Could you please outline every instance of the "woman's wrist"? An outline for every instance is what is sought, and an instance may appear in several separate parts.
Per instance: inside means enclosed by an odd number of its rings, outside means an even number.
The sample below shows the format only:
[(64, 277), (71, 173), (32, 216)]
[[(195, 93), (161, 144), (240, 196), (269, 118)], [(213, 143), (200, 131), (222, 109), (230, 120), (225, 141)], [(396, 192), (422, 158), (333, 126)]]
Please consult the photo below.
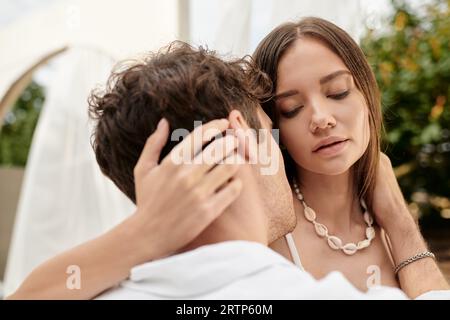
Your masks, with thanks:
[(154, 242), (149, 239), (154, 233), (146, 232), (143, 227), (144, 223), (141, 219), (141, 217), (136, 211), (113, 230), (117, 245), (121, 247), (125, 255), (124, 259), (131, 268), (137, 265), (147, 262), (156, 258), (158, 254), (153, 246)]
[(394, 219), (385, 230), (387, 233), (391, 242), (393, 251), (394, 258), (396, 265), (409, 258), (417, 254), (428, 250), (427, 246), (421, 234), (418, 226), (411, 215), (408, 213)]

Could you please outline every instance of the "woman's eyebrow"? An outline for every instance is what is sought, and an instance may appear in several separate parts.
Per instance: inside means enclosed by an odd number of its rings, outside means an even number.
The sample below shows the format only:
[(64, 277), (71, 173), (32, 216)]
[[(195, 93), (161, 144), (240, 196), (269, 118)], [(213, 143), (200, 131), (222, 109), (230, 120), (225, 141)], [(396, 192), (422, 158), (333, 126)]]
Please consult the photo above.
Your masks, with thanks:
[(334, 72), (320, 79), (319, 82), (322, 85), (326, 83), (343, 74), (347, 74), (351, 75), (351, 72), (347, 70), (340, 70), (335, 72)]
[(277, 101), (276, 100), (284, 98), (295, 95), (299, 93), (298, 90), (288, 90), (290, 91), (286, 91), (281, 93), (274, 96), (273, 99), (273, 100)]
[[(328, 82), (341, 75), (346, 74), (351, 75), (351, 72), (347, 70), (338, 70), (320, 79), (319, 82), (322, 85)], [(290, 90), (283, 92), (276, 95), (273, 98), (274, 101), (284, 98), (299, 94), (299, 90)]]

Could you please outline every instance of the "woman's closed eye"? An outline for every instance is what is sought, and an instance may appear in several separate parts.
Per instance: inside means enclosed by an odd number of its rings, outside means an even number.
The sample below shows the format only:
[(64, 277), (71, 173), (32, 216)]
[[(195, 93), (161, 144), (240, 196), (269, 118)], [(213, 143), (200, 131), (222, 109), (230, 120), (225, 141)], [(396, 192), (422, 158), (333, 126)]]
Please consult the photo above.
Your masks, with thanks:
[[(289, 109), (291, 110), (285, 111), (280, 110), (280, 114), (285, 118), (292, 118), (296, 116), (300, 111), (303, 107), (304, 106), (297, 106)], [(347, 90), (335, 94), (331, 94), (327, 95), (327, 98), (330, 98), (336, 100), (341, 100), (345, 98), (349, 95), (350, 91), (351, 90)]]
[(296, 116), (303, 106), (299, 106), (295, 107), (290, 109), (292, 110), (286, 111), (280, 111), (280, 113), (283, 117), (288, 118), (294, 118), (292, 117)]
[(347, 97), (350, 92), (350, 90), (347, 90), (339, 93), (328, 95), (327, 94), (327, 98), (331, 98), (336, 100), (340, 100), (345, 98), (346, 97)]

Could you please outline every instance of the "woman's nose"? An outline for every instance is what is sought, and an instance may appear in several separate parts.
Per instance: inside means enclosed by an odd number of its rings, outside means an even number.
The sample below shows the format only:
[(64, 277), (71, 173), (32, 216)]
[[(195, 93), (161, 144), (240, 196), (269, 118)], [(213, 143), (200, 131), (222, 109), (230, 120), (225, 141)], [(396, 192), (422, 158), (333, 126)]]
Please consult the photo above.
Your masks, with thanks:
[(313, 113), (311, 119), (310, 128), (313, 133), (317, 131), (319, 129), (326, 129), (330, 127), (334, 127), (336, 125), (336, 121), (335, 119), (329, 110), (324, 106), (320, 107), (321, 106), (315, 106), (317, 107), (313, 107)]

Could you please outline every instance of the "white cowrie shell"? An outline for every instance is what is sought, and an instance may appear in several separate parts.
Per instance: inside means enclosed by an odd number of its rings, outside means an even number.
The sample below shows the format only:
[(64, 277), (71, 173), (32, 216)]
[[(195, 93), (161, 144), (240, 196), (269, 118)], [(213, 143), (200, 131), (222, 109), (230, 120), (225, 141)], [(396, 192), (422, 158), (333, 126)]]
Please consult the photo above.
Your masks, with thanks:
[(348, 243), (342, 248), (344, 253), (348, 255), (352, 255), (355, 254), (358, 249), (357, 250), (357, 245), (353, 243)]
[(367, 224), (371, 226), (373, 223), (373, 219), (371, 215), (366, 211), (365, 213), (364, 211), (364, 219)]
[(375, 229), (373, 227), (369, 227), (367, 228), (366, 229), (366, 236), (368, 240), (370, 240), (374, 239), (375, 235)]
[(306, 206), (304, 209), (304, 214), (307, 220), (311, 222), (312, 222), (316, 219), (316, 215), (315, 211), (311, 208)]
[(329, 236), (327, 240), (329, 245), (332, 249), (337, 250), (341, 249), (342, 245), (342, 241), (338, 238), (334, 236)]
[(326, 226), (322, 224), (318, 223), (314, 223), (314, 225), (316, 232), (320, 237), (324, 237), (325, 236), (328, 234), (328, 230)]
[(361, 205), (366, 212), (367, 210), (367, 206), (364, 200), (362, 198), (361, 201)]
[(365, 248), (369, 246), (370, 244), (370, 240), (366, 239), (364, 240), (363, 240), (359, 242), (358, 242), (357, 246), (358, 250), (364, 249)]

